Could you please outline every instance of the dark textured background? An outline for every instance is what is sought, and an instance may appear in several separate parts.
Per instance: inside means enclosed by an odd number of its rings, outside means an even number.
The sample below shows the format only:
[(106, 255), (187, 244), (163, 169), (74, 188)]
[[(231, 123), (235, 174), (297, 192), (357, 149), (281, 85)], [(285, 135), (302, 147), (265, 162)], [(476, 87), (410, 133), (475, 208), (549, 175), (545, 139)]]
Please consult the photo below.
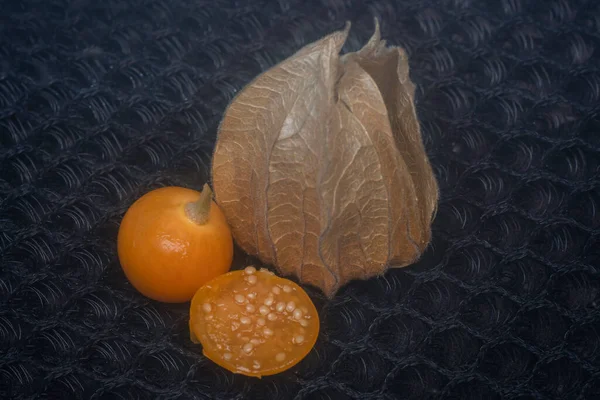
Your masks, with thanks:
[[(0, 398), (21, 399), (405, 399), (598, 399), (600, 393), (600, 2), (579, 0), (363, 0), (239, 0), (113, 0), (101, 1), (0, 1)], [(199, 189), (205, 181), (218, 122), (231, 97), (257, 74), (314, 40), (353, 21), (348, 50), (357, 50), (373, 32), (373, 16), (381, 18), (383, 37), (408, 49), (426, 145), (439, 180), (442, 196), (431, 248), (418, 265), (386, 274), (383, 278), (350, 284), (330, 303), (311, 291), (322, 317), (322, 333), (314, 351), (298, 366), (282, 375), (259, 380), (235, 376), (207, 361), (187, 339), (187, 307), (147, 301), (127, 284), (116, 257), (116, 235), (123, 212), (140, 195), (162, 185), (180, 185)]]

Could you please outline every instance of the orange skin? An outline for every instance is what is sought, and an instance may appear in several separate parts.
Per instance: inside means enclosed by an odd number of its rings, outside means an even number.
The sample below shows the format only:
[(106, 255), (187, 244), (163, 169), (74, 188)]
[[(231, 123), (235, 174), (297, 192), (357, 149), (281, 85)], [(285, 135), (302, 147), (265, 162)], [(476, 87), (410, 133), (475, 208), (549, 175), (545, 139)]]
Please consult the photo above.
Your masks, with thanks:
[[(255, 377), (274, 375), (290, 369), (307, 356), (315, 344), (319, 334), (319, 318), (316, 308), (307, 293), (299, 286), (292, 281), (276, 276), (271, 272), (264, 269), (257, 271), (255, 267), (249, 266), (245, 270), (233, 271), (217, 277), (200, 288), (191, 300), (189, 327), (192, 342), (201, 344), (205, 356), (222, 367), (234, 373)], [(292, 308), (279, 307), (284, 304)], [(246, 350), (244, 346), (252, 347)]]
[[(210, 199), (213, 192), (205, 184), (206, 195), (202, 206), (200, 192), (180, 187), (165, 187), (149, 192), (137, 200), (127, 211), (121, 223), (118, 235), (118, 255), (123, 270), (130, 283), (141, 293), (147, 297), (161, 302), (176, 303), (189, 301), (200, 287), (210, 280), (229, 271), (233, 256), (233, 239), (224, 215), (216, 203)], [(204, 222), (194, 221), (198, 215), (209, 218)], [(185, 208), (194, 203), (192, 214)]]

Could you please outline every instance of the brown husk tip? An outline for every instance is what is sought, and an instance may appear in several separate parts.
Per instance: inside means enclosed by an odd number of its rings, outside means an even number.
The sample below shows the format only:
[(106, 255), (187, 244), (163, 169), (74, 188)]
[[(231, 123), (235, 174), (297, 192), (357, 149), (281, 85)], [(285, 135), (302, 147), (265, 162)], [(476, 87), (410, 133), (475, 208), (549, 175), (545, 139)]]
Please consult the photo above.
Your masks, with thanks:
[(213, 159), (212, 176), (216, 199), (225, 214), (237, 243), (246, 252), (257, 257), (264, 263), (274, 265), (281, 275), (294, 275), (302, 282), (319, 287), (329, 298), (348, 281), (381, 275), (390, 267), (402, 267), (415, 263), (430, 242), (432, 220), (438, 203), (438, 186), (424, 148), (414, 105), (415, 86), (410, 79), (407, 55), (403, 49), (386, 45), (381, 37), (377, 19), (374, 34), (360, 51), (339, 56), (340, 51), (348, 36), (350, 25), (300, 49), (297, 53), (260, 75), (240, 92), (228, 107), (220, 126)]

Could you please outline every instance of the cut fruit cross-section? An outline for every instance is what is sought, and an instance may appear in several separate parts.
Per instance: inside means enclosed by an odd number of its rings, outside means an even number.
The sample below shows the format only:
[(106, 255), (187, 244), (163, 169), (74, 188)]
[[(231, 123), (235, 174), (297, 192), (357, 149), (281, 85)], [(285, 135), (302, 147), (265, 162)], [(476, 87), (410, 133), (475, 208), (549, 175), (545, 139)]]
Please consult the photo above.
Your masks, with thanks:
[(192, 300), (190, 311), (190, 336), (192, 341), (202, 344), (204, 355), (219, 365), (235, 373), (258, 377), (276, 374), (286, 370), (297, 364), (310, 352), (316, 341), (319, 333), (319, 319), (316, 308), (304, 290), (292, 281), (276, 276), (265, 268), (258, 271), (250, 265), (243, 270), (230, 272), (213, 279), (197, 291)]

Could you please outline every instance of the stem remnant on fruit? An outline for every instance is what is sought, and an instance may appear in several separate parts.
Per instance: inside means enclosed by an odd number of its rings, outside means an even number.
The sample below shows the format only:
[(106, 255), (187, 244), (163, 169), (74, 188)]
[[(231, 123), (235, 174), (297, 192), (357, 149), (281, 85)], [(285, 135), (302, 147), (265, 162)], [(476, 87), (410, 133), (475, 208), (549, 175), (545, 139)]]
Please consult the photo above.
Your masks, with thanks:
[(212, 197), (213, 193), (209, 185), (205, 184), (201, 193), (199, 200), (195, 202), (191, 202), (185, 205), (185, 210), (186, 216), (196, 223), (200, 225), (205, 224), (208, 220), (212, 201)]

